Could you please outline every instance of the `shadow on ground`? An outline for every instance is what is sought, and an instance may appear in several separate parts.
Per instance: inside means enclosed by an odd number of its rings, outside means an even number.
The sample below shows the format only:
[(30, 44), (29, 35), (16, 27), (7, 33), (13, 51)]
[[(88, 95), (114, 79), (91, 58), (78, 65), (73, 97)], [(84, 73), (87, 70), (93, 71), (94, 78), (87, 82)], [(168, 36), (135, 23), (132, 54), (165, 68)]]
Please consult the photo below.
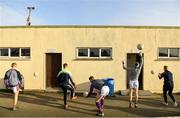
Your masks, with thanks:
[[(108, 97), (105, 101), (105, 110), (106, 116), (124, 116), (120, 113), (123, 113), (127, 115), (125, 116), (133, 116), (152, 117), (157, 117), (176, 116), (180, 116), (180, 115), (179, 105), (178, 108), (171, 107), (166, 107), (162, 105), (162, 100), (160, 99), (140, 99), (139, 102), (139, 108), (134, 108), (130, 109), (126, 106), (128, 106), (128, 97)], [(26, 94), (21, 94), (19, 98), (19, 102), (22, 102), (36, 105), (41, 106), (47, 106), (51, 111), (51, 108), (54, 108), (59, 109), (65, 112), (69, 111), (67, 112), (70, 113), (65, 115), (73, 117), (73, 113), (72, 115), (71, 112), (79, 114), (85, 114), (82, 116), (94, 116), (96, 112), (96, 108), (94, 102), (95, 98), (91, 97), (92, 98), (86, 98), (80, 97), (76, 100), (72, 101), (68, 100), (68, 103), (70, 106), (68, 110), (64, 110), (63, 101), (63, 95), (60, 93), (24, 93)], [(0, 92), (0, 98), (4, 98), (4, 99), (8, 98), (12, 99), (12, 93), (2, 92)], [(11, 110), (11, 108), (7, 108), (1, 105), (0, 104), (0, 109), (9, 110)]]

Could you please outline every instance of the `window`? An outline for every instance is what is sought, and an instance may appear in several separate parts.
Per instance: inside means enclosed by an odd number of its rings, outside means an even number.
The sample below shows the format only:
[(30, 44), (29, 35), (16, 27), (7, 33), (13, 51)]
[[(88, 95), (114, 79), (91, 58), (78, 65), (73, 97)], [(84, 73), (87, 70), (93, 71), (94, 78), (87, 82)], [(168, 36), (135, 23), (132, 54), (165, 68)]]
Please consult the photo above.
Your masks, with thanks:
[(6, 59), (7, 57), (7, 59), (12, 58), (30, 58), (31, 53), (30, 52), (30, 48), (0, 48), (0, 58)]
[(159, 51), (159, 57), (168, 57), (168, 49), (164, 48), (160, 48)]
[(101, 49), (101, 57), (111, 57), (111, 50), (109, 49)]
[(180, 48), (159, 48), (158, 57), (161, 58), (180, 58)]
[(93, 48), (77, 48), (77, 58), (81, 58), (82, 60), (82, 58), (87, 59), (108, 59), (112, 58), (112, 48), (95, 48), (91, 47)]
[(170, 57), (179, 57), (179, 49), (177, 48), (173, 48), (175, 49), (170, 49)]
[(78, 49), (78, 56), (83, 57), (87, 57), (88, 55), (88, 49)]
[(90, 48), (90, 57), (99, 57), (99, 48)]
[(1, 48), (0, 51), (0, 56), (8, 56), (8, 48)]
[(21, 56), (30, 56), (30, 48), (21, 48)]
[(19, 49), (20, 50), (19, 48), (10, 48), (10, 56), (13, 57), (19, 57), (20, 56), (19, 51), (20, 53)]

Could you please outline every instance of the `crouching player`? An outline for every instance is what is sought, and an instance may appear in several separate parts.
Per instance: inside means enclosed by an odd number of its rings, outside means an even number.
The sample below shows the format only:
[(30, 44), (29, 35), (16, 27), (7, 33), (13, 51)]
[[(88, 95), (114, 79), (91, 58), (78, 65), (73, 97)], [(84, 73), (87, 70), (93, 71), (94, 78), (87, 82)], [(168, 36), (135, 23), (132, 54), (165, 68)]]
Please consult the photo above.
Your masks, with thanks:
[(98, 113), (96, 115), (100, 116), (104, 116), (103, 110), (104, 106), (104, 101), (105, 97), (109, 94), (109, 87), (105, 85), (105, 83), (103, 79), (94, 79), (93, 75), (92, 77), (91, 75), (89, 78), (90, 83), (91, 81), (90, 89), (87, 96), (88, 98), (92, 93), (95, 88), (96, 90), (96, 94), (97, 92), (96, 99), (96, 105), (98, 109)]

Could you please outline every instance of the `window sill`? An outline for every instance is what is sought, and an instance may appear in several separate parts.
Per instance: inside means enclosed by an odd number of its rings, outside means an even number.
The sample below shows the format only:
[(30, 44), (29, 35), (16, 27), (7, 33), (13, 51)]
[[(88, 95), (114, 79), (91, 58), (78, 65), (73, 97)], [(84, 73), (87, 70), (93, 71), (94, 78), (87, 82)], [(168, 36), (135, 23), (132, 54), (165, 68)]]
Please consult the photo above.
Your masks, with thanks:
[(159, 58), (157, 59), (155, 60), (157, 61), (180, 61), (180, 58)]
[(78, 61), (94, 61), (92, 60), (99, 61), (112, 61), (114, 59), (110, 58), (77, 58), (73, 60)]
[(30, 61), (32, 59), (30, 58), (0, 58), (1, 61), (9, 61), (13, 60), (20, 61)]

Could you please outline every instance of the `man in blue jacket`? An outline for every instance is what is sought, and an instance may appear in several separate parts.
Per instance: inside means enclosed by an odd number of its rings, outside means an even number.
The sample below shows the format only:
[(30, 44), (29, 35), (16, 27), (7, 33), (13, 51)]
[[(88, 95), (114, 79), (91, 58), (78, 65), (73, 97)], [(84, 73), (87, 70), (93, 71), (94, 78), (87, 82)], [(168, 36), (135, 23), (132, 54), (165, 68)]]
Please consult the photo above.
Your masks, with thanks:
[(160, 79), (164, 78), (163, 93), (163, 95), (165, 103), (163, 103), (167, 106), (168, 106), (167, 97), (167, 91), (169, 95), (170, 96), (174, 103), (175, 108), (177, 106), (177, 102), (176, 102), (174, 97), (172, 93), (173, 91), (174, 85), (173, 78), (173, 74), (168, 70), (168, 66), (165, 65), (164, 68), (164, 72), (163, 73), (159, 73), (158, 78), (159, 76), (159, 80)]

